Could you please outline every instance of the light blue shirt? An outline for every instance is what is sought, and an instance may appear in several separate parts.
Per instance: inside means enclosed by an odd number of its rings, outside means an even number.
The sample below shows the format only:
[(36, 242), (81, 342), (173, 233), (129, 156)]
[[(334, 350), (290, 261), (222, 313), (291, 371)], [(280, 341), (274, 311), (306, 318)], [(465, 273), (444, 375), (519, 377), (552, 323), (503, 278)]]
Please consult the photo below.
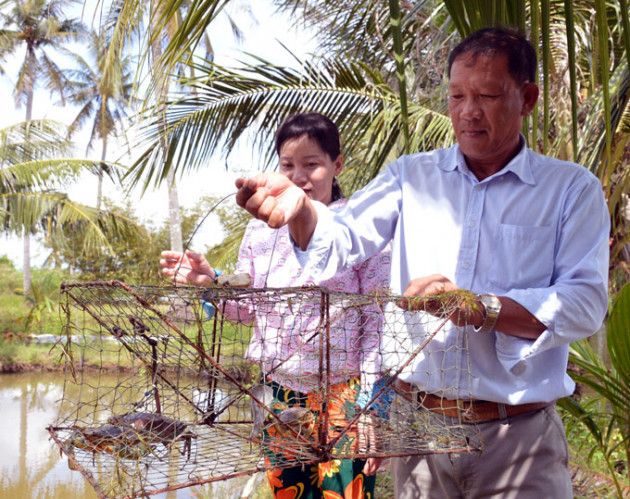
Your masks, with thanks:
[[(334, 213), (316, 202), (319, 222), (306, 252), (295, 250), (302, 261), (326, 278), (379, 252), (393, 238), (390, 290), (395, 294), (402, 294), (412, 279), (442, 273), (460, 288), (512, 298), (540, 320), (547, 328), (537, 340), (527, 340), (497, 332), (475, 333), (472, 327), (458, 329), (449, 322), (398, 376), (428, 391), (453, 397), (473, 398), (511, 404), (551, 401), (571, 394), (575, 385), (566, 372), (569, 343), (591, 335), (601, 327), (607, 308), (609, 216), (599, 180), (581, 166), (540, 155), (525, 147), (505, 168), (480, 182), (469, 169), (457, 144), (451, 148), (404, 156), (393, 162), (363, 190), (356, 193), (344, 209)], [(418, 326), (413, 316), (391, 307), (383, 337), (383, 362), (394, 374), (435, 326), (435, 320)]]

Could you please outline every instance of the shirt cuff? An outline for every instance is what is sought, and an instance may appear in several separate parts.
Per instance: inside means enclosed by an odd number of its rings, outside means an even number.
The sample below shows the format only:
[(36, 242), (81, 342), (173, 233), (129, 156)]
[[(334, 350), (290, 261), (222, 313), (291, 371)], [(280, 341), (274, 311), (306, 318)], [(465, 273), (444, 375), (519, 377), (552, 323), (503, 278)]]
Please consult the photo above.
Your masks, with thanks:
[(328, 232), (324, 227), (329, 227), (333, 219), (333, 214), (325, 205), (317, 201), (312, 201), (317, 213), (318, 219), (317, 224), (306, 249), (303, 251), (291, 236), (290, 239), (294, 248), (294, 252), (303, 270), (308, 266), (320, 270), (324, 267), (329, 257), (332, 243)]
[(539, 320), (546, 328), (537, 339), (527, 339), (496, 332), (495, 347), (498, 359), (505, 369), (512, 374), (518, 376), (524, 374), (528, 368), (528, 359), (533, 356), (556, 346), (553, 333), (558, 312), (559, 304), (556, 292), (549, 288), (544, 290), (535, 289), (513, 290), (504, 295), (520, 304)]
[(509, 373), (518, 376), (524, 374), (528, 367), (527, 359), (540, 349), (535, 346), (541, 341), (545, 341), (543, 337), (551, 334), (547, 329), (538, 339), (534, 340), (526, 339), (504, 334), (500, 332), (496, 332), (495, 348), (498, 360)]

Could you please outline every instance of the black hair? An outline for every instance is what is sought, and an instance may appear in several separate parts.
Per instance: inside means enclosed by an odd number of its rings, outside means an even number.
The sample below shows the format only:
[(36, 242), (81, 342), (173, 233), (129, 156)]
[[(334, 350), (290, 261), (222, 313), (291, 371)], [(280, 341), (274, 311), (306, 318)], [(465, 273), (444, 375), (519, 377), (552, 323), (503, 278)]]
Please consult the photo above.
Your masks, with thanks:
[(537, 63), (536, 52), (530, 41), (522, 34), (514, 29), (502, 28), (483, 28), (469, 35), (451, 51), (448, 61), (448, 75), (450, 79), (451, 68), (456, 59), (461, 55), (470, 53), (475, 57), (479, 55), (492, 56), (498, 54), (504, 54), (508, 60), (508, 71), (517, 84), (521, 85), (527, 82), (536, 83), (536, 73)]
[[(321, 113), (299, 113), (291, 115), (282, 122), (275, 135), (275, 148), (278, 155), (283, 144), (288, 140), (300, 137), (306, 135), (310, 138), (316, 140), (321, 149), (329, 156), (334, 162), (341, 153), (340, 136), (338, 128), (329, 118), (322, 114)], [(336, 177), (333, 179), (332, 192), (332, 202), (344, 197)]]

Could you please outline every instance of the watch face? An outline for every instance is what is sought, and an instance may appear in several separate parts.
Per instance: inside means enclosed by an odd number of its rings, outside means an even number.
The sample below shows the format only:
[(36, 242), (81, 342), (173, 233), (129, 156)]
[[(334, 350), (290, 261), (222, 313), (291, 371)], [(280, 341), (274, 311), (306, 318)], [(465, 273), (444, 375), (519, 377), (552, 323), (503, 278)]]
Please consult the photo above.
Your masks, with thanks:
[(499, 299), (495, 296), (493, 295), (482, 295), (481, 300), (484, 306), (494, 312), (498, 312), (499, 311), (501, 307), (501, 303)]
[(480, 327), (475, 327), (475, 331), (484, 333), (493, 329), (498, 318), (501, 308), (501, 301), (495, 296), (490, 294), (480, 295), (479, 299), (485, 308), (484, 321)]

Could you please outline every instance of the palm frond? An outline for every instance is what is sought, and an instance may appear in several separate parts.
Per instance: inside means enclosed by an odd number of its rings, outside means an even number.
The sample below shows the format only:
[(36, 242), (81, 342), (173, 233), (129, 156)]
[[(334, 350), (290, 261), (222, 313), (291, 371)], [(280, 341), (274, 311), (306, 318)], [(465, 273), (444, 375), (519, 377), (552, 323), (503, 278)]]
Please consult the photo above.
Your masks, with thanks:
[(258, 64), (248, 65), (243, 69), (231, 70), (208, 63), (196, 66), (196, 70), (201, 76), (193, 84), (196, 92), (168, 105), (163, 121), (169, 146), (165, 154), (159, 143), (161, 118), (149, 124), (145, 138), (150, 144), (133, 167), (130, 176), (134, 184), (144, 178), (145, 186), (162, 181), (171, 167), (180, 175), (199, 168), (219, 149), (228, 155), (237, 142), (255, 121), (257, 128), (256, 140), (258, 144), (268, 144), (277, 127), (289, 113), (313, 109), (326, 114), (336, 121), (348, 142), (353, 143), (352, 134), (348, 135), (349, 126), (357, 116), (368, 116), (382, 109), (384, 101), (395, 101), (396, 97), (381, 80), (369, 80), (379, 76), (375, 73), (370, 73), (360, 65), (345, 64), (339, 61), (323, 61), (319, 64), (305, 63), (302, 70), (279, 67), (257, 58)]
[(69, 142), (65, 139), (66, 129), (64, 124), (50, 120), (31, 120), (10, 125), (0, 130), (0, 167), (11, 165), (26, 161), (30, 161), (67, 154), (70, 148)]
[(87, 171), (97, 175), (102, 171), (114, 181), (119, 181), (124, 171), (124, 167), (118, 164), (86, 159), (59, 158), (46, 160), (28, 161), (19, 163), (0, 169), (0, 180), (2, 184), (0, 192), (20, 192), (24, 190), (61, 188), (78, 179), (80, 174)]

